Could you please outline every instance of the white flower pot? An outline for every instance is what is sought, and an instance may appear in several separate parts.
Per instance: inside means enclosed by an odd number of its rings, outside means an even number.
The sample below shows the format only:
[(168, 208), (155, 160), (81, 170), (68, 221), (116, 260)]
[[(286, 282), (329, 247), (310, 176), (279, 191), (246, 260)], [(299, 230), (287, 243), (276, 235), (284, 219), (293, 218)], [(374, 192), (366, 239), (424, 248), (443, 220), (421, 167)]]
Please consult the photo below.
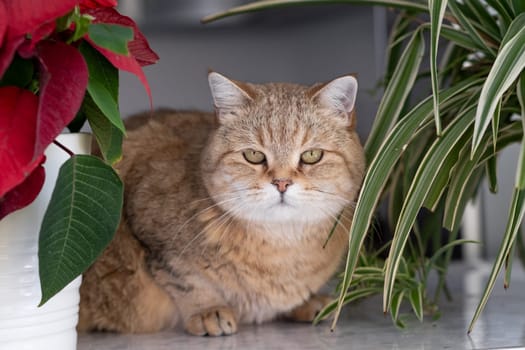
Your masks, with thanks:
[[(38, 266), (38, 236), (42, 220), (54, 187), (60, 166), (70, 157), (67, 153), (53, 143), (44, 151), (47, 158), (44, 164), (46, 176), (42, 191), (30, 206), (10, 214), (0, 221), (0, 350), (48, 349), (65, 350), (76, 349), (77, 339), (76, 325), (78, 320), (79, 289), (81, 281), (80, 277), (76, 279), (43, 306), (38, 308), (41, 297), (41, 293)], [(91, 135), (80, 133), (78, 134), (62, 134), (56, 139), (76, 154), (89, 154), (91, 144)]]

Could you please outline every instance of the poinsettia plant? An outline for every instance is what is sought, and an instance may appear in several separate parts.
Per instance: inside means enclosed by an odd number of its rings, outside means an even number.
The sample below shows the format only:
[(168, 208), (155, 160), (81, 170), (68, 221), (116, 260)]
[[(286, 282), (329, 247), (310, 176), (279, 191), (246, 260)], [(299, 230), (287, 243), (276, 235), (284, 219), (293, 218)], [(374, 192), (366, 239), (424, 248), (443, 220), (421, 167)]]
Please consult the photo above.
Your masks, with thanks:
[[(112, 238), (119, 221), (122, 204), (122, 184), (111, 165), (120, 159), (122, 141), (125, 131), (118, 109), (118, 69), (135, 74), (142, 83), (151, 100), (150, 88), (141, 67), (156, 62), (159, 58), (150, 48), (146, 39), (133, 20), (116, 11), (117, 0), (59, 0), (48, 2), (37, 2), (30, 0), (0, 0), (0, 219), (14, 211), (29, 205), (37, 196), (45, 182), (44, 151), (49, 144), (55, 143), (71, 156), (60, 170), (57, 183), (40, 229), (39, 244), (39, 267), (42, 290), (42, 304), (84, 271), (96, 258)], [(67, 128), (78, 132), (85, 122), (89, 123), (101, 152), (102, 157), (74, 155), (54, 139)]]

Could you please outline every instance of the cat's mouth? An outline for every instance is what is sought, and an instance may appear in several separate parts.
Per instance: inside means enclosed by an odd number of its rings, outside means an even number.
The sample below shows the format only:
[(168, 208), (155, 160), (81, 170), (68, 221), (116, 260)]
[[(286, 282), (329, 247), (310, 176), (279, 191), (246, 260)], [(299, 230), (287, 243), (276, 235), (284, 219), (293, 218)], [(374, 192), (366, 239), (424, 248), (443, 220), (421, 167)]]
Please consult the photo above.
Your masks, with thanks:
[(280, 207), (292, 207), (292, 206), (286, 198), (285, 193), (280, 193), (280, 197), (278, 203), (276, 204)]

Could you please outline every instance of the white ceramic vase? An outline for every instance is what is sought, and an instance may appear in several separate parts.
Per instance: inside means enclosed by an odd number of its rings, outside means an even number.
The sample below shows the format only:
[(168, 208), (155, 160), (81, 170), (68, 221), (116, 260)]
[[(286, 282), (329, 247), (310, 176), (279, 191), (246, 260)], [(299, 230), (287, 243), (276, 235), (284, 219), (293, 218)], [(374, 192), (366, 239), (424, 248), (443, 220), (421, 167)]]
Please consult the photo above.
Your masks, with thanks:
[[(0, 349), (5, 350), (43, 349), (70, 350), (76, 349), (77, 341), (76, 325), (78, 320), (79, 290), (81, 278), (76, 279), (43, 306), (38, 308), (41, 297), (41, 293), (38, 266), (38, 236), (42, 220), (54, 187), (60, 166), (70, 157), (67, 153), (53, 143), (44, 151), (47, 158), (44, 164), (46, 175), (43, 189), (33, 203), (25, 208), (10, 214), (0, 221)], [(89, 154), (91, 144), (91, 135), (80, 133), (76, 134), (62, 134), (56, 139), (76, 154)]]

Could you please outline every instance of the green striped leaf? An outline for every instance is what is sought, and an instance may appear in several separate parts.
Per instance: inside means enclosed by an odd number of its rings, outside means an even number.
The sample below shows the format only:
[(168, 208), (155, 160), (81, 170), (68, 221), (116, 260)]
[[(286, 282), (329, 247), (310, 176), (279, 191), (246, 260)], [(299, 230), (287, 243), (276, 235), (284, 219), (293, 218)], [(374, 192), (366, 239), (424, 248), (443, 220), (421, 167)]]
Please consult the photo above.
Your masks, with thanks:
[(407, 196), (399, 218), (392, 242), (386, 267), (383, 301), (384, 311), (387, 312), (392, 296), (395, 279), (404, 248), (408, 239), (409, 234), (419, 211), (440, 168), (445, 162), (447, 158), (456, 144), (463, 144), (465, 140), (465, 135), (468, 137), (469, 126), (473, 123), (473, 109), (470, 109), (455, 119), (445, 130), (441, 138), (437, 139), (429, 150), (426, 156), (419, 167)]
[(487, 6), (478, 0), (467, 0), (464, 1), (466, 5), (473, 13), (478, 20), (479, 25), (478, 29), (484, 31), (487, 35), (491, 37), (495, 40), (499, 42), (501, 40), (501, 36), (499, 28), (496, 17), (491, 15), (488, 10)]
[(436, 264), (439, 258), (446, 253), (450, 251), (455, 247), (459, 245), (464, 245), (462, 244), (470, 243), (479, 244), (480, 242), (472, 240), (462, 239), (458, 239), (450, 242), (442, 246), (433, 253), (432, 257), (428, 261), (426, 273), (430, 273), (430, 267), (435, 264)]
[(470, 50), (474, 47), (476, 47), (476, 43), (471, 38), (471, 37), (463, 32), (448, 25), (442, 25), (441, 30), (441, 36), (453, 42), (457, 45)]
[(452, 176), (446, 198), (445, 203), (445, 211), (443, 221), (443, 226), (451, 232), (456, 230), (460, 225), (464, 209), (467, 203), (472, 197), (477, 188), (479, 180), (483, 173), (482, 168), (475, 172), (483, 152), (480, 150), (472, 157), (468, 157), (468, 146), (466, 146), (460, 156), (463, 161), (459, 163)]
[(64, 163), (60, 169), (54, 190), (40, 229), (39, 246), (38, 252), (40, 265), (39, 273), (41, 282), (42, 295), (41, 306), (88, 268), (111, 240), (120, 220), (123, 195), (123, 186), (118, 176), (112, 168), (96, 157), (84, 155), (75, 155)]
[(414, 312), (414, 313), (421, 323), (423, 320), (424, 313), (423, 306), (423, 301), (424, 297), (423, 296), (424, 292), (425, 292), (423, 283), (419, 283), (417, 287), (417, 288), (414, 289), (410, 291), (409, 297), (410, 303)]
[(524, 131), (524, 135), (523, 139), (521, 143), (520, 153), (517, 166), (515, 183), (515, 187), (521, 190), (525, 189), (525, 73), (522, 72), (519, 79), (518, 83), (517, 92), (518, 99), (521, 107), (521, 116), (522, 126)]
[(501, 99), (496, 103), (496, 107), (491, 121), (492, 129), (492, 140), (494, 149), (496, 149), (497, 145), (497, 138), (499, 130), (501, 111), (502, 100)]
[(422, 12), (427, 12), (428, 8), (424, 2), (413, 0), (412, 1), (406, 0), (262, 0), (232, 8), (226, 11), (204, 17), (201, 22), (206, 23), (230, 16), (246, 13), (254, 12), (272, 8), (311, 5), (338, 4), (374, 5), (396, 8), (413, 11)]
[[(388, 135), (377, 154), (372, 160), (365, 177), (355, 210), (349, 237), (349, 247), (338, 305), (332, 327), (335, 328), (342, 306), (344, 296), (350, 285), (353, 275), (368, 228), (372, 220), (373, 214), (385, 185), (406, 144), (412, 139), (423, 124), (431, 122), (433, 107), (432, 97), (428, 97), (414, 108), (402, 119), (396, 125)], [(479, 78), (471, 77), (450, 88), (441, 92), (442, 104), (455, 103), (454, 99), (459, 97), (472, 86), (480, 83)]]
[(524, 12), (525, 12), (525, 2), (522, 0), (511, 0), (512, 2), (512, 8), (514, 12), (515, 15), (518, 15)]
[(501, 48), (496, 58), (482, 89), (476, 113), (476, 117), (471, 154), (474, 154), (481, 143), (483, 136), (493, 117), (500, 99), (507, 90), (518, 77), (525, 66), (525, 45), (522, 44), (525, 42), (525, 26)]
[(418, 73), (420, 65), (424, 52), (424, 40), (422, 30), (416, 30), (413, 35), (398, 63), (398, 68), (394, 73), (386, 88), (378, 109), (373, 125), (365, 146), (366, 159), (372, 159), (382, 143), (386, 135), (398, 119), (404, 104), (409, 95)]
[[(370, 287), (366, 288), (361, 288), (348, 292), (345, 296), (343, 302), (344, 305), (370, 296), (381, 292), (381, 288), (375, 287)], [(331, 314), (333, 313), (337, 306), (339, 300), (334, 300), (324, 307), (319, 313), (314, 320), (313, 323), (316, 324), (325, 319)]]
[(486, 2), (492, 9), (496, 10), (497, 13), (499, 17), (502, 21), (504, 26), (507, 27), (512, 21), (513, 16), (512, 12), (513, 12), (511, 7), (505, 2), (507, 1), (497, 0), (485, 0)]
[(458, 21), (460, 25), (463, 29), (469, 36), (478, 49), (491, 55), (491, 56), (495, 56), (495, 52), (479, 33), (473, 25), (471, 20), (463, 13), (463, 10), (460, 6), (456, 1), (449, 1), (448, 5), (452, 13)]
[(401, 328), (404, 328), (404, 323), (399, 321), (399, 313), (402, 302), (405, 295), (405, 292), (406, 291), (402, 290), (396, 293), (395, 293), (392, 299), (391, 306), (391, 315), (392, 319), (397, 326)]
[[(503, 285), (504, 283), (504, 289), (508, 289), (510, 286), (511, 277), (512, 271), (512, 267), (515, 254), (516, 244), (513, 242), (509, 251), (506, 257), (505, 258), (505, 267), (504, 280)], [(519, 234), (521, 232), (518, 232), (518, 236)]]
[(414, 108), (409, 118), (403, 118), (394, 128), (385, 141), (382, 147), (373, 160), (365, 177), (361, 192), (356, 207), (351, 228), (349, 248), (339, 301), (332, 327), (334, 329), (343, 303), (343, 299), (346, 291), (348, 290), (359, 255), (362, 246), (375, 209), (387, 180), (405, 145), (415, 134), (419, 126), (430, 119), (432, 115), (432, 102), (431, 97), (427, 99)]
[(493, 193), (497, 193), (498, 191), (497, 167), (497, 157), (495, 153), (494, 156), (493, 156), (487, 160), (486, 165), (486, 174), (490, 191)]
[(439, 108), (439, 88), (438, 79), (437, 58), (438, 46), (443, 18), (448, 2), (447, 0), (429, 0), (430, 17), (431, 21), (430, 46), (430, 57), (431, 77), (433, 97), (434, 114), (437, 136), (441, 135), (441, 122)]
[(517, 254), (520, 260), (522, 267), (525, 267), (525, 244), (523, 236), (523, 230), (520, 226), (520, 228), (517, 235), (516, 242), (516, 248)]
[(522, 13), (514, 19), (508, 28), (501, 42), (500, 46), (504, 46), (509, 41), (524, 27), (525, 27), (525, 13)]
[(411, 27), (412, 21), (409, 15), (407, 16), (406, 12), (401, 12), (396, 18), (390, 31), (386, 54), (387, 59), (386, 66), (386, 70), (384, 80), (386, 82), (390, 81), (393, 74), (396, 70), (403, 51), (403, 39), (407, 37), (413, 29)]
[(480, 301), (477, 307), (474, 315), (469, 326), (468, 332), (471, 332), (476, 322), (487, 303), (489, 297), (494, 287), (498, 275), (504, 263), (505, 259), (508, 255), (516, 239), (522, 221), (525, 213), (525, 190), (514, 189), (513, 195), (509, 211), (509, 216), (505, 233), (502, 240), (500, 248), (489, 277)]

